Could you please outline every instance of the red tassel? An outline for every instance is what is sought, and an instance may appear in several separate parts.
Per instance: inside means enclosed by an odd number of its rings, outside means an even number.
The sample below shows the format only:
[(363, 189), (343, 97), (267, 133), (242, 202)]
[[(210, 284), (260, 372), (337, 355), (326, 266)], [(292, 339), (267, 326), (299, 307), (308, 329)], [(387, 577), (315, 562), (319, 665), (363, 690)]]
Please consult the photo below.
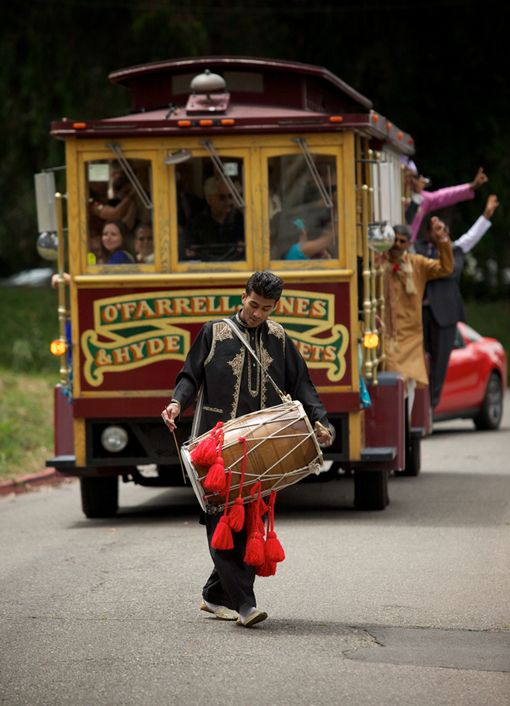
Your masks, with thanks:
[(269, 507), (265, 502), (263, 498), (261, 497), (260, 496), (259, 503), (259, 513), (260, 517), (263, 517), (267, 512), (268, 514)]
[(274, 530), (274, 510), (276, 499), (276, 492), (272, 491), (270, 495), (268, 506), (268, 518), (266, 540), (265, 547), (266, 555), (266, 559), (271, 562), (282, 562), (285, 558), (285, 553), (281, 544)]
[[(247, 512), (246, 519), (246, 530), (248, 537), (254, 532), (259, 532), (263, 537), (265, 533), (265, 526), (260, 514), (260, 505), (263, 501), (260, 494), (261, 484), (258, 480), (253, 486), (250, 492), (250, 495), (252, 499), (247, 506), (246, 511)], [(258, 491), (258, 496), (255, 500), (257, 493)]]
[(194, 464), (201, 466), (210, 466), (214, 461), (216, 457), (216, 443), (214, 438), (208, 437), (203, 439), (191, 453), (191, 459)]
[(217, 455), (217, 440), (216, 435), (223, 425), (223, 422), (218, 422), (206, 438), (203, 439), (190, 454), (191, 460), (197, 465), (210, 467), (215, 462)]
[(256, 531), (259, 531), (264, 537), (265, 531), (265, 527), (264, 522), (261, 516), (257, 514), (255, 520), (255, 527)]
[(277, 566), (276, 563), (266, 559), (263, 564), (256, 568), (256, 575), (262, 577), (266, 577), (275, 575)]
[(205, 489), (212, 493), (223, 495), (225, 494), (226, 486), (226, 477), (223, 456), (218, 455), (214, 463), (210, 467), (204, 480), (203, 485)]
[(285, 558), (285, 554), (282, 546), (275, 532), (271, 530), (272, 531), (268, 531), (267, 537), (265, 545), (265, 552), (266, 558), (270, 561), (275, 562), (282, 562)]
[(237, 532), (241, 531), (244, 525), (245, 521), (245, 511), (242, 497), (237, 497), (234, 502), (234, 505), (230, 508), (228, 516), (229, 520), (229, 524), (233, 531)]
[(234, 548), (232, 533), (227, 516), (223, 514), (215, 530), (211, 541), (211, 545), (214, 549), (221, 550), (229, 550)]
[(244, 561), (248, 565), (257, 567), (263, 564), (265, 560), (264, 538), (260, 532), (254, 530), (249, 537), (246, 546)]

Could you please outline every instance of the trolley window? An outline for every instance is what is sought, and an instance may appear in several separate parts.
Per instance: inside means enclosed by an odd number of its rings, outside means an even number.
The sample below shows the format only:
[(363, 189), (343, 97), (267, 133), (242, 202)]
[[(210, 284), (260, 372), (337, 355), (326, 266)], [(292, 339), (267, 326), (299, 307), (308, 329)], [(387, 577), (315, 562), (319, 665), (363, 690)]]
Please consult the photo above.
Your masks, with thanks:
[(143, 159), (126, 159), (124, 165), (114, 159), (100, 159), (85, 162), (85, 183), (88, 202), (86, 210), (87, 232), (87, 265), (135, 265), (154, 262), (154, 240), (151, 195), (152, 191), (152, 178), (151, 161)]
[(271, 254), (271, 260), (334, 259), (338, 257), (337, 170), (335, 156), (309, 154), (313, 164), (302, 155), (291, 155), (272, 157), (268, 159), (269, 207), (268, 213)]
[(245, 260), (245, 224), (243, 202), (244, 166), (242, 158), (221, 155), (221, 162), (214, 163), (209, 157), (197, 157), (176, 165), (177, 213), (179, 253), (179, 262), (224, 262)]

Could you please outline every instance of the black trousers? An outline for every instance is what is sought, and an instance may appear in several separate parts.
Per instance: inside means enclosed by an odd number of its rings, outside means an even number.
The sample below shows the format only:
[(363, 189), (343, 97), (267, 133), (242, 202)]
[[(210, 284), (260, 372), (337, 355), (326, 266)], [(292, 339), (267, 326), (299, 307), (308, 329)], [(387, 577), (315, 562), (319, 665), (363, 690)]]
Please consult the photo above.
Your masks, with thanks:
[(431, 404), (433, 409), (439, 402), (447, 371), (449, 357), (454, 345), (456, 328), (456, 323), (449, 326), (439, 326), (431, 312), (430, 307), (426, 305), (423, 308), (423, 322), (424, 344), (426, 351), (430, 357), (429, 385), (430, 389)]
[(243, 560), (245, 552), (247, 539), (245, 531), (233, 532), (234, 548), (230, 550), (216, 550), (211, 545), (212, 536), (222, 514), (205, 515), (205, 521), (210, 554), (214, 563), (214, 568), (203, 589), (202, 595), (206, 601), (238, 611), (257, 606), (254, 593), (255, 568), (245, 564)]

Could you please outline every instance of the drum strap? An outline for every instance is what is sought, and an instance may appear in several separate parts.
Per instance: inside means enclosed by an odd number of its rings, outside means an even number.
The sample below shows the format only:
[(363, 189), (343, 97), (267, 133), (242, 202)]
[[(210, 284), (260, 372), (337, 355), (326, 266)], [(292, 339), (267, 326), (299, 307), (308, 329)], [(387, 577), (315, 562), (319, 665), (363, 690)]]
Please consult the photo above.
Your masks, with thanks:
[(192, 425), (190, 438), (192, 439), (196, 438), (200, 424), (202, 414), (203, 402), (203, 385), (201, 385), (196, 401), (195, 406), (195, 412)]
[(264, 367), (252, 347), (236, 326), (231, 319), (225, 318), (222, 321), (226, 322), (235, 334), (244, 345), (260, 367), (263, 376), (266, 376), (273, 386), (283, 403), (290, 401), (291, 397), (283, 393), (279, 388), (273, 379)]

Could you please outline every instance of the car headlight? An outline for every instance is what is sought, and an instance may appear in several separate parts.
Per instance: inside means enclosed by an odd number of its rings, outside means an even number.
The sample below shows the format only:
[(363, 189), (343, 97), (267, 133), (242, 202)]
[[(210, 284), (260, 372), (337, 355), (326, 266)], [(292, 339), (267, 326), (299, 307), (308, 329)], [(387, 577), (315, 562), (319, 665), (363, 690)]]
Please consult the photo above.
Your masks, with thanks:
[(124, 428), (117, 426), (109, 426), (104, 429), (101, 435), (101, 443), (105, 450), (112, 453), (116, 453), (122, 451), (126, 446), (128, 442), (128, 434)]

